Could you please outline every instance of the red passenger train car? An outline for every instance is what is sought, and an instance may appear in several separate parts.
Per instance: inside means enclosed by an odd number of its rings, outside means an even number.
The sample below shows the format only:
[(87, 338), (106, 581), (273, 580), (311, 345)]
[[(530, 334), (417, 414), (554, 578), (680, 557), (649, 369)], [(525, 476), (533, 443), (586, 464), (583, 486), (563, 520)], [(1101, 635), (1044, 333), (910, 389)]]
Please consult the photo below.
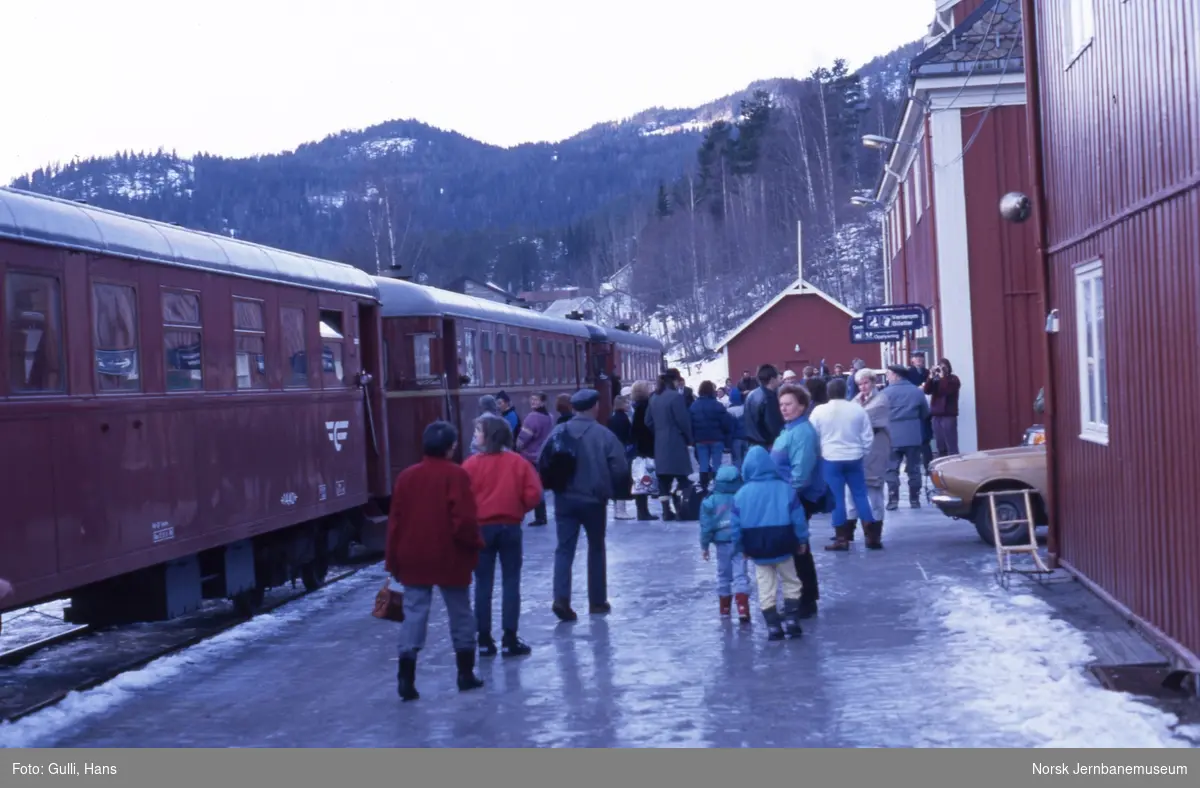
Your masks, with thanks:
[(69, 620), (100, 623), (171, 618), (193, 610), (205, 599), (230, 597), (246, 611), (257, 606), (265, 589), (300, 578), (309, 589), (322, 585), (330, 560), (354, 542), (378, 544), (394, 477), (418, 458), (421, 432), (429, 420), (448, 419), (468, 436), (480, 394), (506, 390), (522, 413), (533, 390), (554, 394), (592, 385), (602, 392), (606, 411), (622, 379), (653, 378), (663, 367), (662, 345), (653, 339), (580, 321), (564, 320), (411, 283), (369, 276), (356, 268), (34, 194), (0, 188), (0, 342), (8, 351), (0, 372), (0, 575), (15, 585), (5, 610), (70, 595)]

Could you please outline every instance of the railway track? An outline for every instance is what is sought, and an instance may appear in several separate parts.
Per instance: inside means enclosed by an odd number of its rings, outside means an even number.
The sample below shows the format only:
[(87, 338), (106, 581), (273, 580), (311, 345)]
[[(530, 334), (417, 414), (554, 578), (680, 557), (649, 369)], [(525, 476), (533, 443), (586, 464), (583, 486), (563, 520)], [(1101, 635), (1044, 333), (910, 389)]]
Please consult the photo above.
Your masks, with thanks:
[[(259, 615), (267, 613), (355, 575), (377, 562), (379, 558), (375, 557), (348, 565), (331, 568), (331, 573), (320, 587), (311, 591), (302, 591), (266, 601), (249, 616), (233, 610), (196, 614), (197, 620), (188, 622), (187, 631), (153, 644), (145, 644), (141, 647), (116, 644), (121, 652), (134, 651), (133, 656), (101, 666), (85, 666), (75, 669), (77, 676), (56, 678), (51, 676), (35, 682), (38, 686), (27, 692), (12, 707), (0, 702), (0, 722), (13, 722), (55, 705), (72, 693), (85, 691), (105, 683), (126, 672), (138, 669), (154, 661), (181, 651), (238, 626)], [(111, 632), (120, 632), (121, 628), (96, 632), (86, 624), (0, 653), (0, 665), (19, 665), (35, 654), (90, 636), (98, 641)], [(95, 662), (104, 661), (100, 656)]]

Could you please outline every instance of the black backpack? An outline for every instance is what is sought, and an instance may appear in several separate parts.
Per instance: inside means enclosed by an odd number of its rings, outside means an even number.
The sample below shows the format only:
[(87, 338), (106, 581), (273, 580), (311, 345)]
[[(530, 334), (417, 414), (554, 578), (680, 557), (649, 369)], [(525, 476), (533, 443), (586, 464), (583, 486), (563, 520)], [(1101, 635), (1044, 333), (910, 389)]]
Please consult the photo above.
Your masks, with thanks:
[(559, 493), (565, 490), (575, 476), (577, 465), (577, 454), (580, 441), (569, 433), (565, 425), (551, 433), (539, 458), (538, 471), (544, 488)]

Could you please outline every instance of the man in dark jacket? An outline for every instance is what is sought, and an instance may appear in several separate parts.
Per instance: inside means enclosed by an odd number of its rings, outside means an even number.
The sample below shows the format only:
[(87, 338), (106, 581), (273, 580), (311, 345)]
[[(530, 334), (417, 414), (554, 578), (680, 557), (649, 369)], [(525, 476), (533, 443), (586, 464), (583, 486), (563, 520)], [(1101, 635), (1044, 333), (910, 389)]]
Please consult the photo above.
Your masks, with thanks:
[(683, 395), (686, 407), (690, 409), (691, 405), (695, 400), (695, 395), (692, 389), (684, 384), (685, 382), (679, 369), (675, 368), (670, 368), (667, 373), (672, 377), (676, 390)]
[(889, 488), (888, 510), (898, 509), (899, 493), (899, 468), (902, 460), (906, 467), (908, 480), (910, 507), (919, 509), (922, 484), (921, 473), (921, 449), (924, 433), (924, 424), (929, 416), (929, 406), (924, 393), (910, 381), (907, 369), (900, 365), (888, 367), (889, 384), (885, 390), (890, 412), (889, 426), (892, 449), (886, 478)]
[(782, 431), (784, 424), (776, 392), (782, 382), (777, 368), (769, 364), (763, 364), (758, 371), (758, 380), (760, 385), (747, 396), (743, 412), (746, 435), (746, 439), (750, 445), (759, 445), (769, 450), (773, 447), (775, 440)]
[(544, 445), (539, 466), (556, 444), (555, 436), (564, 429), (575, 441), (575, 471), (564, 490), (555, 493), (555, 513), (557, 536), (553, 581), (554, 595), (552, 610), (561, 621), (574, 621), (578, 617), (570, 605), (573, 567), (580, 527), (586, 532), (588, 544), (587, 564), (589, 607), (590, 614), (606, 614), (612, 609), (607, 600), (606, 547), (607, 504), (614, 494), (616, 487), (629, 473), (624, 447), (613, 433), (596, 420), (600, 394), (592, 389), (581, 389), (570, 400), (575, 413), (572, 419), (555, 427)]

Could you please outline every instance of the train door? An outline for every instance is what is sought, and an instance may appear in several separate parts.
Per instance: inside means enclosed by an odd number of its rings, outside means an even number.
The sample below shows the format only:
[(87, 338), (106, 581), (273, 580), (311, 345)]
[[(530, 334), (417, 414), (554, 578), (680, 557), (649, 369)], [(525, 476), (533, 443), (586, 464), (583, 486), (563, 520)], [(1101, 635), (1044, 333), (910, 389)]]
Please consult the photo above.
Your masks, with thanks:
[[(463, 360), (460, 356), (455, 320), (443, 318), (442, 325), (441, 349), (445, 403), (445, 419), (459, 430), (459, 447), (455, 457), (460, 461), (465, 455), (463, 448), (464, 439), (459, 398), (460, 394), (460, 378), (463, 368)], [(469, 435), (464, 440), (471, 440)]]
[(378, 305), (359, 305), (359, 328), (358, 332), (363, 375), (359, 379), (359, 387), (362, 393), (368, 434), (367, 457), (368, 491), (372, 496), (385, 497), (391, 492), (387, 419), (385, 395), (387, 384), (386, 343), (382, 335), (382, 323)]
[(612, 411), (613, 392), (610, 371), (612, 362), (613, 346), (605, 343), (589, 343), (588, 355), (591, 367), (588, 371), (591, 385), (599, 394), (599, 409), (596, 417), (602, 424), (606, 423)]

